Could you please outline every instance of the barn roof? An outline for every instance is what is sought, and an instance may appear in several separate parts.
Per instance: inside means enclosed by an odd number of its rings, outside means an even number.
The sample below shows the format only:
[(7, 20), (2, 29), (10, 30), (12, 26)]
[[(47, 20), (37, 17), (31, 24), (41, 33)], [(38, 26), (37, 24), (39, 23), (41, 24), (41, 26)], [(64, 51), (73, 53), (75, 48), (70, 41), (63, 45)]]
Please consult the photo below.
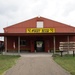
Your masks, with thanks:
[(7, 33), (26, 33), (26, 29), (29, 28), (36, 28), (36, 22), (39, 21), (43, 21), (44, 25), (44, 28), (55, 28), (55, 33), (75, 33), (75, 27), (73, 27), (69, 25), (58, 22), (53, 20), (42, 17), (37, 17), (30, 19), (16, 24), (9, 26), (5, 28), (4, 27), (4, 32)]

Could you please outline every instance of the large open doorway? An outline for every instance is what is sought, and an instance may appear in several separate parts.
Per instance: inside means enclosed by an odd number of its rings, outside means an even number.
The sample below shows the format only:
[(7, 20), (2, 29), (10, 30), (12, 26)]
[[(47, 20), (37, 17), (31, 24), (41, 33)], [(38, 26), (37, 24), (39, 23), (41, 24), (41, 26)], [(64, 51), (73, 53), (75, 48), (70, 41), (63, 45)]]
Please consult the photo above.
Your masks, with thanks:
[(38, 41), (35, 41), (35, 48), (36, 52), (44, 52), (44, 41), (40, 40), (36, 40)]

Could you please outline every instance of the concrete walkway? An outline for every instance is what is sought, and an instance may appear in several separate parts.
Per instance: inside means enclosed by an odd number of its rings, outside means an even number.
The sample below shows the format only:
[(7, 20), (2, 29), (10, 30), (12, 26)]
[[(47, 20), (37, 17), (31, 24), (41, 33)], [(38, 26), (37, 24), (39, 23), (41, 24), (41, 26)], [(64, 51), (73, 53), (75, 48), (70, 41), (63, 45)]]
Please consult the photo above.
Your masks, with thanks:
[(70, 75), (68, 72), (63, 69), (57, 64), (54, 62), (50, 54), (28, 54), (24, 55), (24, 54), (20, 56), (22, 56), (15, 66), (14, 66), (5, 73), (5, 75)]

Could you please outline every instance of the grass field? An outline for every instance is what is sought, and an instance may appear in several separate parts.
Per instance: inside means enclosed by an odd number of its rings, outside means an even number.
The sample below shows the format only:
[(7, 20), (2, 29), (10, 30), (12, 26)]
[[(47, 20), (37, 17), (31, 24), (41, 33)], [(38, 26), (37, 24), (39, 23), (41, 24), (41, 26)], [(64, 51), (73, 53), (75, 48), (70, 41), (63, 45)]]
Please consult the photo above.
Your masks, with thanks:
[(54, 60), (60, 65), (68, 71), (73, 75), (75, 75), (75, 57), (72, 56), (74, 55), (65, 55), (62, 57), (59, 56), (59, 55), (55, 55), (57, 56), (54, 56)]
[(0, 55), (0, 75), (2, 75), (4, 72), (5, 71), (13, 66), (16, 62), (16, 60), (21, 56), (18, 56), (14, 55), (16, 56), (10, 55)]

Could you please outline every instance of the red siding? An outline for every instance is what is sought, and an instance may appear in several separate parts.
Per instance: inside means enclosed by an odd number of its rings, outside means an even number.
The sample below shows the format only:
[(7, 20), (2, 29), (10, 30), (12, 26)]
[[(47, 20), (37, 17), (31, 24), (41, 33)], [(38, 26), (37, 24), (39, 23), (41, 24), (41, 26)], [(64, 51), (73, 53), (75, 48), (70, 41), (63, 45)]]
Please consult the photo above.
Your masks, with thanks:
[[(54, 43), (53, 36), (44, 36), (46, 37), (42, 36), (37, 37), (35, 36), (31, 36), (27, 37), (23, 37), (19, 38), (22, 40), (26, 40), (27, 41), (27, 45), (25, 46), (20, 46), (20, 50), (30, 50), (31, 52), (35, 52), (35, 41), (38, 40), (43, 40), (44, 42), (44, 48), (45, 52), (48, 52), (48, 50), (53, 50), (54, 48)], [(18, 49), (18, 37), (7, 37), (7, 42), (8, 40), (7, 45), (8, 51), (17, 51)], [(68, 41), (67, 36), (61, 35), (63, 36), (55, 36), (56, 48), (57, 51), (59, 48), (59, 43), (62, 42), (67, 42)], [(70, 38), (70, 42), (73, 42), (71, 41), (75, 42), (75, 37), (74, 36), (70, 36), (69, 40)], [(14, 50), (13, 44), (15, 41), (15, 47), (16, 47)]]
[(44, 28), (55, 28), (55, 31), (58, 32), (67, 32), (65, 33), (70, 32), (75, 32), (75, 28), (71, 26), (64, 24), (51, 20), (41, 17), (40, 18), (36, 17), (36, 18), (31, 19), (17, 24), (4, 28), (4, 32), (7, 33), (25, 33), (26, 32), (26, 28), (36, 28), (36, 22), (39, 21), (43, 21), (44, 23)]
[[(4, 32), (7, 33), (22, 33), (26, 33), (26, 29), (29, 28), (36, 28), (36, 22), (39, 21), (43, 21), (44, 23), (44, 28), (55, 28), (55, 33), (61, 33), (59, 34), (64, 33), (68, 33), (66, 34), (71, 33), (75, 33), (75, 28), (71, 26), (64, 24), (51, 20), (41, 17), (40, 18), (36, 17), (36, 18), (31, 19), (17, 24), (4, 28)], [(48, 52), (48, 50), (53, 50), (54, 46), (53, 37), (55, 35), (52, 33), (50, 34), (53, 34), (53, 36), (51, 35), (52, 36), (48, 35), (42, 35), (44, 34), (41, 35), (37, 34), (38, 36), (32, 34), (31, 36), (26, 36), (23, 34), (20, 39), (25, 40), (27, 40), (27, 45), (25, 46), (20, 46), (20, 50), (30, 50), (32, 52), (36, 51), (35, 50), (35, 41), (38, 40), (43, 40), (44, 42), (44, 44), (45, 48), (44, 46), (45, 52)], [(7, 47), (8, 51), (17, 51), (18, 49), (18, 37), (16, 36), (15, 38), (14, 34), (13, 35), (13, 37), (7, 37)], [(56, 42), (56, 49), (59, 49), (59, 42), (69, 41), (67, 39), (67, 36), (63, 35), (59, 35), (61, 36), (57, 35), (55, 36)], [(70, 36), (69, 40), (70, 38), (70, 41), (75, 41), (75, 36)], [(14, 41), (15, 43), (16, 48), (14, 49), (13, 45)]]
[[(18, 43), (17, 45), (18, 41), (17, 37), (7, 37), (7, 48), (9, 52), (9, 50), (12, 51), (18, 50)], [(15, 50), (13, 46), (14, 45), (14, 41), (15, 43)]]

